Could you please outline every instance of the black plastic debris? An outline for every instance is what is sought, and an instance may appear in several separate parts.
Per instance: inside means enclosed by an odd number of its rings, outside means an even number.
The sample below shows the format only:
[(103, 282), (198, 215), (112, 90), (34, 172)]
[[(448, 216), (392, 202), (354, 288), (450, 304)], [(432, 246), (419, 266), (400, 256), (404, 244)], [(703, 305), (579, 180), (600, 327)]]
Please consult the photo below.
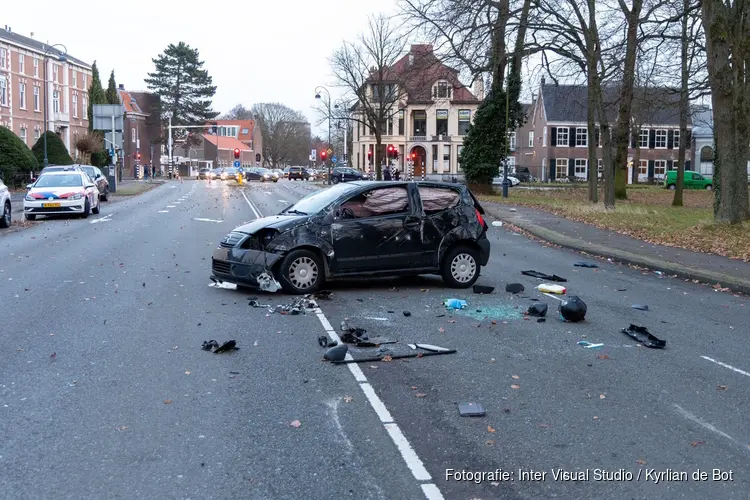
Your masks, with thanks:
[(215, 353), (219, 353), (231, 351), (240, 349), (236, 345), (236, 340), (229, 340), (220, 345), (214, 340), (210, 340), (202, 342), (202, 349), (208, 351)]
[(625, 288), (619, 288), (615, 290), (619, 292), (627, 291), (627, 289)]
[(403, 315), (406, 317), (410, 317), (411, 316), (411, 312), (409, 311), (403, 311)]
[(659, 339), (649, 332), (647, 328), (631, 324), (628, 328), (623, 328), (621, 331), (646, 347), (655, 348), (664, 348), (667, 342)]
[(638, 304), (633, 304), (631, 307), (631, 308), (644, 311), (648, 311), (649, 310), (649, 306), (648, 305)]
[(488, 286), (482, 285), (474, 285), (473, 288), (473, 292), (476, 294), (490, 294), (494, 291), (495, 287)]
[(578, 262), (574, 264), (575, 267), (590, 268), (597, 268), (599, 267), (597, 264), (585, 262)]
[(326, 290), (322, 290), (312, 294), (311, 297), (312, 298), (316, 300), (331, 300), (332, 292), (333, 291)]
[(248, 306), (256, 308), (267, 308), (271, 306), (268, 304), (261, 304), (256, 300), (258, 299), (250, 299), (248, 303)]
[(344, 319), (341, 323), (341, 331), (353, 334), (358, 337), (360, 337), (368, 331), (364, 328), (354, 327), (350, 327)]
[(344, 361), (346, 356), (348, 352), (348, 345), (342, 344), (331, 348), (326, 351), (324, 355), (324, 359), (333, 362), (339, 362)]
[(269, 307), (269, 312), (285, 315), (295, 315), (306, 314), (308, 310), (317, 308), (317, 303), (311, 297), (306, 295), (295, 299), (291, 303), (277, 305), (276, 307)]
[(535, 303), (528, 307), (527, 313), (529, 316), (538, 317), (545, 317), (548, 310), (548, 305), (545, 303)]
[(334, 340), (329, 339), (329, 337), (325, 336), (319, 336), (318, 339), (318, 344), (322, 347), (333, 347), (338, 345), (338, 342)]
[(459, 415), (463, 417), (482, 417), (486, 415), (484, 408), (480, 405), (476, 403), (459, 403), (458, 405)]
[(559, 282), (567, 282), (567, 279), (561, 277), (556, 275), (551, 275), (533, 270), (527, 270), (525, 271), (521, 271), (521, 274), (528, 276), (542, 279), (546, 281)]
[(517, 294), (523, 292), (525, 289), (523, 285), (519, 283), (511, 283), (507, 285), (506, 286), (506, 292)]
[(414, 358), (421, 358), (425, 357), (456, 353), (458, 350), (452, 349), (440, 348), (440, 351), (433, 351), (404, 354), (387, 354), (383, 356), (376, 356), (364, 358), (347, 360), (333, 361), (336, 364), (343, 364), (367, 362), (389, 361), (397, 359)]
[(537, 323), (541, 323), (546, 322), (546, 318), (542, 317), (541, 317), (537, 319)]
[(584, 320), (587, 312), (587, 305), (577, 296), (571, 296), (560, 303), (560, 314), (566, 321), (573, 322), (579, 322)]

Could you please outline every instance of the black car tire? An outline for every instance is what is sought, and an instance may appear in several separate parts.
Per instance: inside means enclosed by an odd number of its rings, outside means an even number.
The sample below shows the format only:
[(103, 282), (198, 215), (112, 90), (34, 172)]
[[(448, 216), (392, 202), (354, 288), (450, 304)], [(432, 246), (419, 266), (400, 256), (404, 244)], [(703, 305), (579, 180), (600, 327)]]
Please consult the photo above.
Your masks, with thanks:
[(332, 183), (334, 184), (338, 184), (340, 181), (341, 180), (337, 177), (332, 177)]
[(462, 245), (457, 245), (449, 250), (444, 257), (441, 266), (441, 274), (444, 281), (450, 288), (469, 288), (478, 280), (480, 273), (479, 257), (477, 251), (468, 246)]
[(88, 197), (85, 202), (84, 209), (83, 213), (79, 216), (84, 219), (89, 217), (91, 210), (90, 201), (89, 203)]
[(0, 228), (6, 228), (10, 227), (12, 218), (11, 211), (11, 205), (9, 201), (6, 201), (3, 208), (3, 212), (0, 218)]
[(34, 214), (25, 214), (25, 219), (29, 221), (33, 221), (36, 220), (36, 215)]
[[(322, 262), (319, 256), (308, 250), (300, 249), (289, 252), (283, 260), (279, 268), (279, 272), (280, 284), (286, 293), (298, 295), (313, 293), (320, 289), (324, 280), (324, 270)], [(314, 273), (312, 278), (308, 278), (308, 273)]]
[(100, 212), (100, 201), (99, 201), (96, 206), (92, 208), (92, 213), (96, 215), (98, 215)]
[(108, 201), (108, 189), (105, 189), (105, 190), (101, 197), (100, 196), (101, 201)]

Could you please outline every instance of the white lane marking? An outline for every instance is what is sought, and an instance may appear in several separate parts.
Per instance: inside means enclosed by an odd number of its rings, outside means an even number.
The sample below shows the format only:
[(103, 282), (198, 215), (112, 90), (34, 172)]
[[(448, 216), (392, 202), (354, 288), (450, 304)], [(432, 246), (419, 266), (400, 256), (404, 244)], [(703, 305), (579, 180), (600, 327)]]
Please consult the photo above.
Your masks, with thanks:
[(364, 317), (364, 319), (379, 321), (388, 321), (388, 318), (374, 317)]
[(406, 438), (396, 423), (385, 424), (386, 429), (401, 453), (408, 466), (417, 480), (422, 481), (429, 481), (432, 479), (429, 473), (425, 468), (421, 460), (417, 455)]
[(90, 221), (91, 224), (103, 222), (107, 222), (111, 221), (111, 217), (115, 214), (113, 213)]
[(394, 422), (394, 419), (372, 387), (368, 382), (361, 382), (360, 386), (382, 423), (386, 424), (390, 424)]
[(732, 441), (736, 441), (732, 437), (722, 431), (718, 429), (710, 423), (706, 422), (698, 417), (680, 407), (679, 405), (675, 404), (675, 407), (682, 416), (691, 421), (703, 427), (708, 430), (728, 439)]
[(170, 211), (168, 210), (160, 210), (159, 213), (167, 213)]
[(180, 204), (182, 202), (179, 201), (177, 201), (173, 203), (177, 204)]
[(221, 223), (224, 221), (222, 220), (211, 219), (205, 218), (195, 218), (192, 220), (196, 221), (209, 222), (217, 223)]
[(424, 494), (428, 500), (445, 500), (439, 489), (435, 484), (422, 484), (421, 486)]
[(273, 193), (265, 191), (264, 190), (264, 194), (266, 195), (270, 195)]
[(244, 190), (242, 190), (241, 193), (244, 198), (249, 206), (256, 216), (256, 218), (262, 218), (262, 215), (249, 199), (246, 194)]
[(281, 200), (281, 199), (277, 201), (280, 203), (289, 203), (289, 202), (285, 200)]
[(729, 369), (737, 373), (750, 377), (750, 373), (722, 362), (716, 360), (706, 356), (702, 356), (700, 357), (704, 359), (712, 362), (718, 365)]
[(176, 206), (174, 205), (167, 205), (167, 208), (176, 208)]

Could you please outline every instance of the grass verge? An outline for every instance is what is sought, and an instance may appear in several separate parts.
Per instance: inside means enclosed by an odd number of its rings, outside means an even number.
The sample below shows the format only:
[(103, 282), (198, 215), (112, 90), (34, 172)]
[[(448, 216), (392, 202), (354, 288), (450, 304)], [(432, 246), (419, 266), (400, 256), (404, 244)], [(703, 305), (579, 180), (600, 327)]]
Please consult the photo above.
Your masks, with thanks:
[(133, 196), (141, 194), (155, 188), (162, 183), (157, 183), (137, 182), (139, 183), (134, 183), (123, 186), (118, 186), (116, 192), (110, 195), (114, 197), (121, 196)]
[[(507, 200), (495, 195), (481, 195), (481, 199), (501, 204), (525, 206), (542, 209), (570, 219), (590, 224), (600, 228), (610, 230), (652, 243), (676, 247), (750, 261), (750, 223), (735, 226), (713, 223), (713, 191), (688, 190), (684, 191), (684, 207), (671, 207), (673, 193), (662, 188), (629, 190), (627, 201), (617, 201), (615, 211), (606, 210), (602, 203), (592, 204), (587, 201), (587, 189), (572, 189), (548, 191), (512, 190)], [(604, 196), (600, 190), (600, 199)]]

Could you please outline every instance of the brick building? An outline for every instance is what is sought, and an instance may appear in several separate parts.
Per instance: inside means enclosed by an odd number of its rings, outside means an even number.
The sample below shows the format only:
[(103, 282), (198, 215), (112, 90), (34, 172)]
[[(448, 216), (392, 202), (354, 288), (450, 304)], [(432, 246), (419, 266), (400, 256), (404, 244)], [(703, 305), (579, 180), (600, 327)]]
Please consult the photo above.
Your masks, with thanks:
[(154, 166), (160, 169), (160, 163), (162, 144), (162, 128), (160, 114), (160, 107), (161, 101), (158, 95), (143, 91), (127, 91), (122, 83), (117, 90), (124, 110), (123, 151), (123, 177), (128, 178), (134, 177), (136, 164)]

